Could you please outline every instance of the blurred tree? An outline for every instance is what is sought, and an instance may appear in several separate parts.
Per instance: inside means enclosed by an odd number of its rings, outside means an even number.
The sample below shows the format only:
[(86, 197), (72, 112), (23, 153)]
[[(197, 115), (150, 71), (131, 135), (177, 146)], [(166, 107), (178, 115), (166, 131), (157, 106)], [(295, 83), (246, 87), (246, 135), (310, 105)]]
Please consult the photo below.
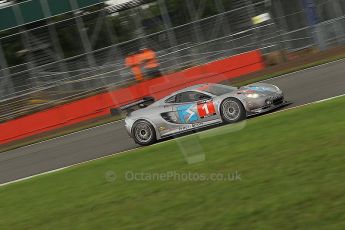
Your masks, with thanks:
[[(90, 40), (93, 37), (93, 49), (99, 49), (108, 46), (112, 44), (112, 40), (110, 36), (116, 37), (117, 42), (123, 43), (137, 37), (136, 28), (133, 17), (140, 15), (142, 19), (141, 23), (146, 34), (150, 34), (164, 30), (165, 28), (162, 21), (158, 5), (154, 1), (146, 7), (139, 6), (136, 12), (139, 14), (133, 14), (133, 9), (125, 10), (105, 16), (103, 13), (104, 20), (107, 20), (111, 28), (110, 32), (104, 22), (97, 25), (97, 20), (102, 14), (100, 13), (107, 5), (103, 3), (83, 9), (79, 12), (74, 12), (82, 17)], [(69, 12), (64, 14), (53, 17), (48, 20), (43, 20), (23, 26), (23, 29), (33, 29), (51, 23), (56, 23), (57, 34), (64, 53), (64, 57), (71, 57), (80, 54), (84, 52), (82, 48), (80, 38), (75, 21), (73, 12)], [(179, 26), (191, 22), (195, 18), (190, 16), (185, 0), (166, 0), (167, 9), (173, 26)], [(215, 2), (215, 0), (192, 0), (199, 18), (209, 17), (218, 13)], [(17, 51), (22, 48), (21, 40), (17, 39), (5, 45), (4, 49), (10, 66), (23, 63), (22, 57), (16, 55)], [(232, 1), (226, 0), (221, 0), (226, 11), (230, 10)], [(8, 31), (0, 33), (0, 36), (5, 36), (13, 33), (13, 29)], [(28, 0), (16, 0), (16, 2), (23, 2)], [(99, 36), (92, 36), (95, 32)], [(96, 31), (96, 25), (99, 26)]]

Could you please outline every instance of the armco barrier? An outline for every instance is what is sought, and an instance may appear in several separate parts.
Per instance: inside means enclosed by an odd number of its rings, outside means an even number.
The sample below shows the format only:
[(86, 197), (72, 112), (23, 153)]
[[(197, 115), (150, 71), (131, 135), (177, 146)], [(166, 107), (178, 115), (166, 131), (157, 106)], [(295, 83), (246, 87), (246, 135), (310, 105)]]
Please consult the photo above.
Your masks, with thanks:
[(261, 52), (257, 50), (210, 63), (202, 66), (195, 67), (179, 72), (142, 82), (129, 87), (116, 90), (115, 91), (94, 96), (60, 106), (0, 124), (0, 144), (6, 143), (36, 134), (66, 126), (108, 114), (110, 108), (118, 107), (137, 100), (145, 96), (152, 96), (157, 100), (175, 91), (188, 86), (201, 83), (215, 83), (234, 78), (263, 69), (264, 65)]

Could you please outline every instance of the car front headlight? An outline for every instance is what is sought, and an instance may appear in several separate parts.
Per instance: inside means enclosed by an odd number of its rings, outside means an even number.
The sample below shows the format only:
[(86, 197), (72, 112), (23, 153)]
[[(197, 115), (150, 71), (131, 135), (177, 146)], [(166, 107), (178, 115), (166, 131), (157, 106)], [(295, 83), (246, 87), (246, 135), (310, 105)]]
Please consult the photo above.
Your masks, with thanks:
[(260, 95), (256, 93), (250, 93), (252, 94), (247, 94), (246, 97), (255, 99), (260, 97)]

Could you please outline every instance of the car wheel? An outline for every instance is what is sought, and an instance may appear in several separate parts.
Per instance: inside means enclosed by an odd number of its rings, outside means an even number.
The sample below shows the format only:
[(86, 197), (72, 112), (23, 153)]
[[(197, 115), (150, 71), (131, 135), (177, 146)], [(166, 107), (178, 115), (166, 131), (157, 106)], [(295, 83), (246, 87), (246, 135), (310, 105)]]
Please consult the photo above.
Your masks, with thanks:
[(246, 119), (246, 112), (243, 105), (238, 99), (232, 98), (226, 98), (221, 104), (220, 109), (221, 115), (224, 123), (233, 123), (241, 121), (245, 119)]
[(134, 140), (137, 144), (145, 146), (150, 145), (156, 142), (156, 135), (154, 127), (148, 122), (144, 120), (140, 120), (135, 123), (132, 130)]

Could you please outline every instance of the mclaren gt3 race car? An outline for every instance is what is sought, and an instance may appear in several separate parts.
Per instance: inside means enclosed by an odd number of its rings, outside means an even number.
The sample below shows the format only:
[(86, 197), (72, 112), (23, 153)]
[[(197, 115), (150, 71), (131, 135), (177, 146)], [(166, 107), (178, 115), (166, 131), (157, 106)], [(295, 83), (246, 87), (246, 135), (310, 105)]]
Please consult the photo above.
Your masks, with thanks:
[(283, 106), (287, 104), (282, 91), (277, 86), (263, 83), (258, 83), (239, 88), (217, 84), (205, 84), (192, 86), (176, 92), (158, 101), (154, 102), (154, 98), (146, 98), (141, 101), (131, 104), (121, 109), (127, 109), (135, 106), (139, 106), (139, 110), (128, 112), (125, 122), (126, 129), (135, 142), (140, 145), (149, 145), (161, 139), (182, 133), (222, 123), (228, 124), (238, 122), (245, 119), (250, 116), (267, 112)]

